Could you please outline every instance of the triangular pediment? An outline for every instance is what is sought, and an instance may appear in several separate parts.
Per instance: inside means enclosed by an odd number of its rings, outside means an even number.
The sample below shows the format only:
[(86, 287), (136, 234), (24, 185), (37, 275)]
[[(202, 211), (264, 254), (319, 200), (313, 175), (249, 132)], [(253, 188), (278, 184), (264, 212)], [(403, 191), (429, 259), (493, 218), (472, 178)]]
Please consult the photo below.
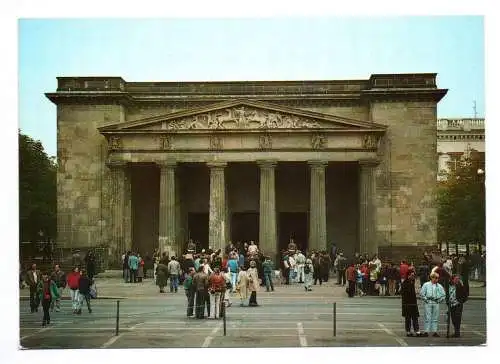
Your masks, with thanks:
[(360, 121), (326, 114), (302, 110), (266, 102), (249, 100), (231, 100), (193, 109), (121, 123), (116, 123), (98, 128), (102, 132), (129, 131), (154, 131), (197, 130), (240, 130), (291, 129), (351, 129), (377, 131), (385, 130), (386, 126), (369, 122)]

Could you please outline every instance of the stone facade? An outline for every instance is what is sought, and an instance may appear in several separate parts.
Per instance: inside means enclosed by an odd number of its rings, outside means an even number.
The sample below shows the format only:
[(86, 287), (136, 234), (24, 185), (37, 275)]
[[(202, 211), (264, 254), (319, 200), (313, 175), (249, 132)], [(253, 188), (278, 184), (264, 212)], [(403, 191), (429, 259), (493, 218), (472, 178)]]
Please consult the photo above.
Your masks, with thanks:
[(393, 75), (373, 75), (367, 80), (256, 82), (128, 82), (116, 77), (59, 77), (57, 91), (46, 95), (57, 107), (58, 153), (58, 241), (66, 247), (108, 246), (110, 255), (117, 257), (127, 248), (151, 252), (155, 246), (172, 253), (180, 253), (186, 240), (196, 232), (213, 248), (218, 248), (248, 230), (267, 253), (272, 254), (284, 245), (282, 241), (293, 228), (304, 248), (325, 249), (333, 242), (348, 253), (356, 251), (375, 253), (381, 248), (436, 244), (436, 210), (434, 194), (437, 171), (436, 142), (436, 105), (447, 91), (436, 87), (436, 74), (397, 74)]

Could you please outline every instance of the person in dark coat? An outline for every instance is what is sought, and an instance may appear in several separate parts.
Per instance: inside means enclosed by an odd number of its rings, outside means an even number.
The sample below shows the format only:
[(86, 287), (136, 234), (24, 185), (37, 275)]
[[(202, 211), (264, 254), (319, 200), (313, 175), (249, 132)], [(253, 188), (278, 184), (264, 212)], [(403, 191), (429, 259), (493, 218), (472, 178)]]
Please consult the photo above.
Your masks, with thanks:
[(411, 324), (413, 324), (413, 328), (416, 336), (421, 336), (418, 321), (419, 313), (415, 288), (415, 270), (412, 268), (409, 269), (407, 278), (401, 284), (400, 292), (402, 299), (402, 316), (405, 317), (405, 328), (407, 336), (414, 336), (411, 331)]
[(157, 264), (156, 275), (156, 283), (158, 286), (160, 291), (158, 292), (163, 293), (165, 293), (164, 288), (167, 284), (168, 274), (168, 266), (162, 263)]

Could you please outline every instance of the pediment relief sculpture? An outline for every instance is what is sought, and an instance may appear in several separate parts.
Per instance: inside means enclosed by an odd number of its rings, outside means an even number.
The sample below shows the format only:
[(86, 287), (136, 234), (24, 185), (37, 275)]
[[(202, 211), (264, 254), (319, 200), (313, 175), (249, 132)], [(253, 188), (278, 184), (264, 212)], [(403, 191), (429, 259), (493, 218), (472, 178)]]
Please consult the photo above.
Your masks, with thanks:
[(221, 130), (228, 129), (288, 129), (311, 128), (317, 128), (321, 126), (319, 123), (307, 118), (288, 114), (244, 106), (228, 108), (197, 115), (190, 116), (172, 121), (167, 124), (166, 128), (171, 130), (186, 129), (217, 129)]

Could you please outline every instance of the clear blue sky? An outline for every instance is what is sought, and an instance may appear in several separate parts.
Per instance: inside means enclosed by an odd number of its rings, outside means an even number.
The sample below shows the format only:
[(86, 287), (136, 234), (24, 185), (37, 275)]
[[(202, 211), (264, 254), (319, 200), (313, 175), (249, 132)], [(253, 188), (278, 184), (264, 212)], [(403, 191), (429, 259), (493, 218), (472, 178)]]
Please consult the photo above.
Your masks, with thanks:
[(450, 89), (447, 95), (438, 105), (438, 117), (473, 117), (472, 103), (476, 99), (478, 116), (484, 117), (484, 34), (482, 17), (397, 17), (377, 18), (359, 17), (239, 19), (141, 20), (19, 20), (19, 122), (21, 131), (42, 142), (49, 155), (56, 155), (56, 106), (43, 96), (45, 92), (56, 91), (56, 76), (121, 76), (128, 81), (282, 80), (317, 79), (366, 79), (373, 73), (438, 72), (438, 87)]

